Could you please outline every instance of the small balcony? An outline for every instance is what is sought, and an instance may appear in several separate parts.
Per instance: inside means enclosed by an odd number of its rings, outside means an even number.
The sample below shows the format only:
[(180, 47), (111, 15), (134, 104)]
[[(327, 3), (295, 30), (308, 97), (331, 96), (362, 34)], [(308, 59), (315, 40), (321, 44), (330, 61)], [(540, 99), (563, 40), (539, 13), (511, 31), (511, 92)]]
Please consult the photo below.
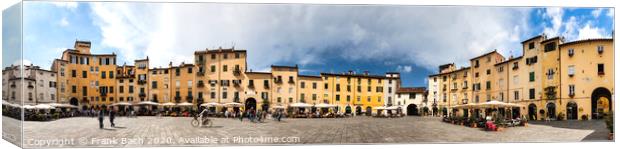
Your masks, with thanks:
[(179, 103), (181, 99), (181, 97), (179, 96), (175, 96), (174, 99), (176, 103)]
[(241, 75), (241, 70), (239, 68), (235, 68), (233, 71), (233, 73), (236, 77), (237, 76)]
[(513, 66), (512, 69), (515, 70), (519, 68), (518, 66)]
[(282, 83), (282, 79), (280, 79), (274, 78), (274, 83)]
[(288, 83), (290, 84), (294, 84), (295, 83), (294, 80), (290, 79), (289, 79)]
[(143, 85), (147, 83), (147, 81), (145, 80), (138, 80), (137, 83), (141, 85)]
[(241, 83), (241, 81), (239, 80), (233, 80), (233, 86), (236, 87), (240, 87)]
[(107, 96), (107, 92), (100, 92), (100, 96), (105, 97)]
[(195, 74), (198, 76), (204, 76), (205, 74), (205, 72), (201, 71), (199, 71)]
[(191, 95), (187, 96), (186, 95), (186, 99), (189, 103), (190, 102), (193, 100), (193, 96)]
[(12, 88), (16, 88), (16, 84), (14, 83), (13, 83), (9, 86)]
[(139, 95), (139, 97), (146, 97), (146, 94), (144, 92), (140, 92)]
[(254, 84), (252, 83), (250, 84), (248, 84), (248, 88), (253, 88), (251, 89), (255, 88)]
[(33, 89), (34, 87), (34, 85), (30, 84), (27, 86), (29, 89)]
[(199, 88), (203, 88), (205, 85), (203, 81), (199, 81), (197, 84), (198, 89)]
[(265, 89), (269, 89), (271, 87), (267, 84), (265, 85), (264, 86)]

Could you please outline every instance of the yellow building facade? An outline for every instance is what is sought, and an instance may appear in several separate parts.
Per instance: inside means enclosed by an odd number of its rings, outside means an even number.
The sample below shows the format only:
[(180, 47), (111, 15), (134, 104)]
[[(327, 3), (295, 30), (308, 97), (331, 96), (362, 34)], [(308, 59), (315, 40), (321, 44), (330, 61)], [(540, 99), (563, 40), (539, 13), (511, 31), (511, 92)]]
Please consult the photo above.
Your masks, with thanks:
[[(61, 59), (55, 60), (52, 69), (59, 73), (58, 79), (64, 83), (59, 83), (61, 87), (65, 86), (67, 90), (58, 89), (59, 101), (81, 106), (85, 109), (105, 107), (115, 103), (128, 103), (136, 106), (143, 102), (170, 103), (176, 104), (189, 103), (189, 109), (196, 109), (205, 103), (218, 103), (212, 109), (219, 112), (231, 109), (237, 110), (250, 109), (267, 110), (276, 107), (290, 108), (291, 103), (304, 103), (309, 105), (326, 104), (333, 104), (338, 112), (354, 114), (373, 113), (376, 107), (386, 106), (386, 96), (392, 95), (384, 91), (388, 82), (393, 86), (400, 87), (400, 77), (393, 77), (368, 74), (370, 73), (357, 74), (353, 72), (337, 73), (322, 73), (318, 75), (300, 75), (298, 66), (286, 66), (272, 65), (270, 72), (256, 72), (247, 69), (247, 50), (229, 49), (207, 49), (194, 52), (194, 64), (182, 63), (178, 65), (169, 64), (166, 68), (152, 68), (149, 64), (149, 58), (135, 60), (133, 65), (116, 65), (116, 54), (90, 54), (90, 42), (76, 41), (75, 49), (70, 49), (64, 52)], [(389, 87), (394, 94), (398, 88)], [(399, 76), (399, 73), (390, 73), (391, 76)]]
[[(614, 105), (613, 98), (613, 75), (608, 75), (613, 73), (613, 39), (590, 39), (567, 42), (561, 37), (548, 38), (544, 35), (539, 35), (523, 41), (523, 55), (518, 57), (511, 57), (507, 59), (495, 51), (470, 59), (470, 67), (464, 69), (473, 75), (468, 78), (459, 78), (464, 70), (456, 70), (454, 64), (441, 65), (437, 74), (429, 75), (429, 92), (428, 99), (439, 99), (432, 109), (447, 116), (452, 110), (441, 109), (444, 107), (449, 108), (458, 105), (466, 104), (465, 100), (469, 98), (469, 102), (478, 103), (494, 100), (522, 105), (522, 107), (499, 112), (508, 115), (510, 111), (514, 118), (519, 116), (530, 119), (582, 119), (599, 118), (610, 111)], [(471, 90), (464, 90), (465, 86), (459, 87), (457, 82), (471, 82)], [(479, 110), (466, 112), (465, 110), (461, 113), (472, 114), (478, 114), (483, 111)], [(470, 97), (466, 95), (461, 96), (457, 94), (459, 90), (463, 93), (471, 93)], [(454, 112), (459, 113), (456, 109)]]

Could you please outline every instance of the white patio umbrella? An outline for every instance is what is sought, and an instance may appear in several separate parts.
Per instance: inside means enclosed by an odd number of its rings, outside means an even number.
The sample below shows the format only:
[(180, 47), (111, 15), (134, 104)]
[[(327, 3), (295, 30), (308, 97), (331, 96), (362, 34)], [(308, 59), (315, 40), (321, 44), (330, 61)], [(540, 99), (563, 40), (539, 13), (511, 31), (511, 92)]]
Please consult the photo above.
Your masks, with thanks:
[(235, 107), (239, 107), (243, 105), (243, 104), (235, 102), (231, 102), (223, 104), (226, 106)]
[(118, 102), (111, 105), (114, 106), (120, 106), (118, 105), (126, 106), (130, 106), (131, 104), (127, 102)]
[(156, 105), (154, 106), (159, 105), (158, 103), (150, 101), (143, 101), (136, 104), (137, 105)]
[(78, 108), (78, 107), (73, 105), (67, 104), (54, 103), (50, 103), (52, 104), (48, 104), (54, 107), (61, 108)]
[(490, 101), (483, 103), (480, 104), (481, 107), (490, 108), (495, 108), (506, 107), (510, 106), (508, 104), (504, 102), (498, 101), (492, 100), (494, 101)]
[(334, 105), (323, 103), (319, 103), (321, 104), (316, 104), (315, 107), (320, 108), (327, 108), (336, 107), (336, 105)]
[(271, 108), (278, 109), (285, 109), (285, 107), (280, 105), (276, 105), (278, 106), (274, 106)]
[(175, 106), (193, 106), (193, 104), (192, 103), (184, 102), (182, 103), (180, 103)]
[(171, 102), (167, 102), (159, 105), (164, 106), (174, 106), (177, 105)]
[(47, 104), (37, 104), (39, 105), (35, 105), (34, 108), (37, 109), (54, 109), (56, 108), (52, 106)]
[(214, 102), (210, 102), (208, 103), (204, 103), (199, 106), (209, 107), (220, 106), (221, 104)]
[(289, 105), (291, 106), (289, 107), (299, 107), (300, 108), (311, 107), (312, 105), (305, 103), (294, 103)]
[(34, 109), (35, 107), (31, 105), (24, 105), (23, 108), (26, 109)]
[(379, 106), (381, 107), (376, 107), (373, 109), (378, 110), (384, 110), (387, 108), (383, 106)]
[(400, 107), (394, 106), (391, 106), (389, 107), (384, 108), (387, 110), (395, 110), (399, 108)]

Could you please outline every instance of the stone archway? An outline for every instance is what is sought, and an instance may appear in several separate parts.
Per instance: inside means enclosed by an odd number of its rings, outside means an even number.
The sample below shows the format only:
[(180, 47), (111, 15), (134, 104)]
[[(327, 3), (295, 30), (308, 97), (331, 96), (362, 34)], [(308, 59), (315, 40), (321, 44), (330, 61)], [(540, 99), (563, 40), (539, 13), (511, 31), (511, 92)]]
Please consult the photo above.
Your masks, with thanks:
[(356, 115), (361, 115), (362, 113), (362, 107), (360, 106), (356, 106), (356, 113), (355, 111)]
[(578, 118), (578, 105), (574, 102), (569, 102), (566, 106), (566, 115), (567, 120), (577, 120)]
[(555, 103), (551, 102), (549, 103), (548, 103), (546, 107), (547, 107), (547, 117), (551, 119), (556, 119), (557, 115), (556, 117), (556, 107)]
[(415, 116), (419, 115), (417, 105), (413, 104), (409, 104), (407, 107), (407, 114), (408, 116), (417, 115)]
[(365, 110), (367, 116), (372, 116), (372, 107), (371, 106), (367, 106), (366, 108), (366, 112)]
[(255, 99), (253, 98), (249, 98), (245, 100), (245, 109), (248, 110), (252, 109), (257, 110), (256, 108), (257, 108), (256, 106), (257, 104)]
[(528, 116), (529, 120), (537, 120), (537, 114), (536, 116), (537, 110), (537, 108), (535, 104), (531, 103), (530, 105), (529, 103), (528, 110)]
[(612, 111), (611, 94), (611, 92), (607, 89), (603, 87), (599, 87), (594, 90), (591, 97), (591, 110), (592, 118), (594, 119), (598, 119), (603, 118), (605, 114), (611, 111)]
[(71, 98), (69, 103), (74, 106), (78, 106), (79, 104), (79, 100), (75, 97), (73, 97)]

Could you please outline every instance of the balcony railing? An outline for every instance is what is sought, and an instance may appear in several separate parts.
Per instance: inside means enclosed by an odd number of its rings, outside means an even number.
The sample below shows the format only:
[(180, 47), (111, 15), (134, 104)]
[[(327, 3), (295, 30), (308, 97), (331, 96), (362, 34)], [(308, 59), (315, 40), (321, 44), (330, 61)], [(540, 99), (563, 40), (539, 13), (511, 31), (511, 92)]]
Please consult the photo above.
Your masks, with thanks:
[(282, 79), (280, 79), (274, 78), (274, 83), (282, 83)]
[(144, 92), (140, 92), (142, 93), (139, 93), (139, 97), (146, 97), (146, 94)]
[(249, 84), (248, 83), (248, 88), (254, 88), (255, 87), (253, 83)]
[(138, 80), (137, 83), (141, 85), (145, 84), (148, 82), (145, 80)]
[(205, 72), (201, 71), (199, 71), (195, 74), (198, 76), (204, 76), (205, 74)]
[(271, 87), (268, 85), (264, 85), (265, 90), (266, 89), (269, 89)]
[(179, 103), (181, 99), (181, 97), (179, 96), (175, 96), (174, 99), (176, 103)]
[(294, 84), (295, 83), (294, 80), (290, 79), (289, 79), (288, 83), (290, 84)]
[(107, 92), (100, 92), (100, 96), (104, 97), (107, 96)]
[(239, 68), (235, 68), (233, 71), (233, 73), (235, 76), (239, 76), (241, 74), (241, 70)]
[(197, 83), (197, 87), (201, 88), (205, 86), (204, 82), (200, 81)]

